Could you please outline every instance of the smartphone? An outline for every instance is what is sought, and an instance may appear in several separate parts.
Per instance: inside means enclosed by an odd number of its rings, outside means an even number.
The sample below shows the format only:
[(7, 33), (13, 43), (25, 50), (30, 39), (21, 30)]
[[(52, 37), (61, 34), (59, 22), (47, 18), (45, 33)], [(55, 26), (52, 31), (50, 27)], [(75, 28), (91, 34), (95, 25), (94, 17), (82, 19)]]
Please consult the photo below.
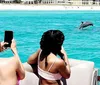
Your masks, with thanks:
[(5, 42), (9, 43), (4, 46), (6, 47), (10, 47), (11, 45), (11, 44), (13, 37), (13, 31), (7, 30), (5, 32), (4, 38), (4, 42)]

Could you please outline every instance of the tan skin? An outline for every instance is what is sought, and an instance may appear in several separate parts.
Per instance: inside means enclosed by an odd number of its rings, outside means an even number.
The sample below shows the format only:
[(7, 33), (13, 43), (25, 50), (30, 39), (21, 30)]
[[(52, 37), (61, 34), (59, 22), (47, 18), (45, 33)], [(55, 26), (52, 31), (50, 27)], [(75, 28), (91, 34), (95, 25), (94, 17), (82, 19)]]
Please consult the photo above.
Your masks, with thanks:
[(20, 80), (24, 79), (25, 75), (25, 71), (22, 65), (17, 52), (16, 48), (16, 44), (14, 40), (13, 40), (11, 45), (11, 49), (14, 54), (14, 56), (9, 58), (0, 58), (0, 85), (19, 85), (17, 83), (19, 78), (19, 80)]
[[(47, 60), (48, 64), (46, 68), (45, 65), (45, 60), (46, 58), (43, 58), (43, 60), (40, 56), (39, 67), (45, 71), (47, 71), (51, 65), (55, 60), (55, 57), (56, 59), (56, 61), (54, 65), (50, 70), (49, 72), (54, 73), (60, 73), (63, 78), (68, 79), (70, 76), (70, 72), (71, 74), (69, 63), (68, 58), (64, 49), (62, 48), (61, 52), (64, 54), (64, 60), (61, 59), (56, 57), (56, 54), (55, 56), (53, 53), (50, 53), (47, 57)], [(41, 81), (40, 85), (61, 85), (60, 80), (56, 81), (52, 80), (47, 80), (41, 77), (40, 76), (40, 81)], [(38, 51), (30, 56), (28, 60), (28, 63), (32, 65), (33, 63), (33, 65), (37, 63), (39, 54), (40, 52), (40, 48)], [(35, 72), (35, 69), (34, 71), (35, 68), (33, 68), (33, 72)], [(65, 65), (65, 61), (67, 64), (68, 65)]]

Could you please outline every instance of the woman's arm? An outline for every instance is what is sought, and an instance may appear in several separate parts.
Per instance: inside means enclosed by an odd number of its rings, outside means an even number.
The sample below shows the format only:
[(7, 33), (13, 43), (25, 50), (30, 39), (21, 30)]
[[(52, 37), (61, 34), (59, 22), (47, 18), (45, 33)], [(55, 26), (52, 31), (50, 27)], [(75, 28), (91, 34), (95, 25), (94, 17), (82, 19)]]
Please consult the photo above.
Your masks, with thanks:
[(25, 71), (23, 66), (20, 60), (16, 47), (16, 42), (13, 40), (12, 39), (11, 48), (11, 49), (14, 54), (15, 59), (16, 57), (17, 63), (17, 71), (16, 69), (18, 77), (20, 80), (24, 79), (25, 75)]
[(64, 58), (65, 64), (62, 60), (60, 64), (61, 65), (59, 69), (59, 70), (63, 76), (65, 78), (69, 78), (70, 77), (70, 73), (71, 73), (70, 67), (67, 55), (63, 47), (62, 47), (61, 51), (64, 55)]
[(29, 64), (37, 64), (38, 56), (40, 52), (40, 49), (38, 50), (30, 56), (27, 62)]
[(25, 63), (24, 67), (26, 71), (30, 72), (34, 72), (37, 76), (37, 66), (38, 58), (40, 51), (40, 49), (38, 50), (30, 56), (27, 62), (28, 63)]

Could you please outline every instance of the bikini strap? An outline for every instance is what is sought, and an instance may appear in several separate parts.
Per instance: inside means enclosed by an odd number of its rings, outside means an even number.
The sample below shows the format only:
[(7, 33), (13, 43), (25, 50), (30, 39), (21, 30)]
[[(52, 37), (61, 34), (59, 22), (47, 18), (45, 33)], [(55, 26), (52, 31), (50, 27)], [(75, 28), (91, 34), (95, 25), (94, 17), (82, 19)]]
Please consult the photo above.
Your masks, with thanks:
[[(48, 73), (53, 66), (56, 61), (56, 57), (55, 60), (49, 68), (48, 71)], [(40, 55), (42, 51), (41, 49), (40, 52), (38, 56), (38, 67), (39, 65)]]
[(48, 71), (48, 73), (53, 66), (56, 61), (57, 58), (55, 58), (55, 60), (49, 68)]

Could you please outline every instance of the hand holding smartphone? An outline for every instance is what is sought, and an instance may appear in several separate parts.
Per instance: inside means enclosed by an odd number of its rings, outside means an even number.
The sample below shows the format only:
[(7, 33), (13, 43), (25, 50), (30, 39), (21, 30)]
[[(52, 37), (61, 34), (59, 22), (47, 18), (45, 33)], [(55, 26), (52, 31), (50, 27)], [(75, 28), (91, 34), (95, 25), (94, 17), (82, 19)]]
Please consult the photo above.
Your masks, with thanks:
[(6, 47), (10, 47), (12, 42), (13, 36), (13, 31), (7, 30), (5, 32), (4, 38), (4, 42), (5, 42), (9, 43), (4, 46)]

